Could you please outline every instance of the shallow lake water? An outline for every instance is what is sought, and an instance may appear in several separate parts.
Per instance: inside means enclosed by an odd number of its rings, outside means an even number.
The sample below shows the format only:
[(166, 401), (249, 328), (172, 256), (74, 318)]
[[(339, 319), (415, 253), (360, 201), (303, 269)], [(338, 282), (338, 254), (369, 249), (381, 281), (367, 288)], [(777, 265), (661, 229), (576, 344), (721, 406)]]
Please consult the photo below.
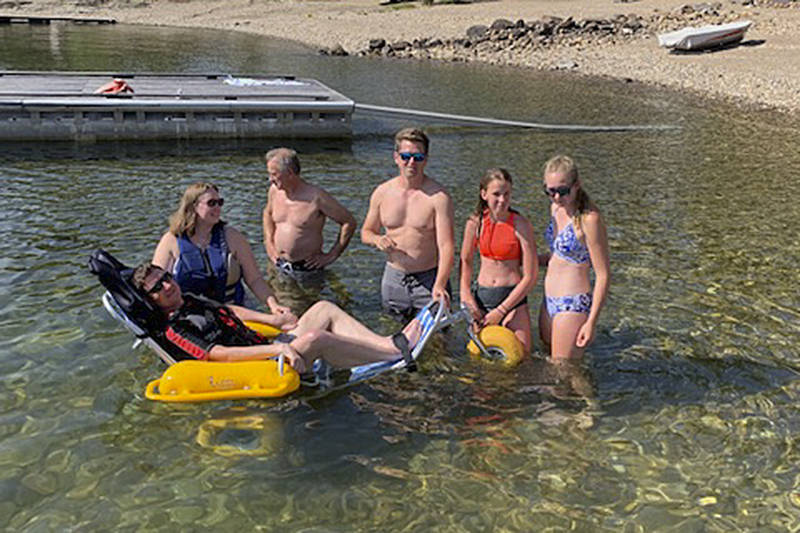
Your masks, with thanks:
[[(355, 115), (352, 141), (288, 141), (73, 144), (0, 144), (0, 236), (6, 244), (0, 267), (0, 523), (9, 529), (30, 531), (122, 529), (312, 531), (395, 530), (409, 531), (656, 530), (697, 531), (794, 530), (800, 527), (799, 400), (800, 297), (798, 292), (800, 160), (798, 120), (767, 112), (749, 112), (635, 84), (492, 67), (324, 57), (294, 44), (223, 32), (135, 27), (0, 26), (0, 69), (285, 73), (317, 78), (358, 102), (549, 123), (676, 125), (680, 129), (655, 132), (566, 134), (425, 124), (432, 141), (429, 173), (447, 186), (455, 199), (457, 240), (476, 198), (479, 175), (490, 166), (506, 166), (514, 177), (514, 204), (534, 222), (540, 247), (548, 208), (537, 178), (548, 156), (563, 151), (578, 159), (585, 184), (608, 222), (613, 281), (596, 339), (581, 367), (558, 372), (537, 355), (511, 372), (468, 359), (459, 327), (438, 336), (425, 351), (418, 374), (392, 374), (318, 399), (304, 393), (280, 400), (171, 405), (144, 400), (143, 387), (164, 369), (151, 351), (131, 349), (132, 338), (100, 306), (101, 287), (85, 267), (89, 252), (102, 246), (130, 265), (148, 258), (185, 186), (199, 179), (218, 182), (226, 201), (223, 217), (247, 234), (262, 265), (260, 214), (265, 200), (264, 151), (280, 143), (298, 148), (306, 178), (327, 188), (362, 221), (372, 187), (393, 174), (391, 133), (410, 122)], [(398, 326), (380, 312), (378, 289), (383, 257), (356, 239), (329, 271), (321, 293), (382, 333)], [(301, 311), (320, 295), (274, 280), (280, 297)], [(541, 296), (541, 282), (529, 299), (534, 313)]]

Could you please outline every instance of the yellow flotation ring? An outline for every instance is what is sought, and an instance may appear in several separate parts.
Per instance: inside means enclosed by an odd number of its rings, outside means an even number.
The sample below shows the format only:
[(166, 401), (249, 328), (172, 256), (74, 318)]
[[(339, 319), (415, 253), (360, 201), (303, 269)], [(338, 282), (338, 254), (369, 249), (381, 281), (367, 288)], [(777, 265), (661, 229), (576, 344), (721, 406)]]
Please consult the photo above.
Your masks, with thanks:
[[(278, 419), (265, 415), (243, 415), (226, 418), (219, 418), (208, 420), (201, 424), (197, 432), (196, 441), (199, 445), (220, 455), (227, 456), (243, 455), (254, 456), (271, 454), (279, 450), (283, 442), (283, 433), (281, 425)], [(247, 433), (251, 437), (249, 446), (225, 443), (226, 433), (230, 432)], [(242, 440), (240, 434), (237, 440)]]
[(186, 360), (170, 366), (161, 377), (148, 383), (145, 393), (147, 399), (170, 402), (193, 402), (250, 398), (275, 397), (284, 396), (298, 389), (300, 384), (299, 374), (288, 363), (284, 363), (283, 376), (279, 371), (277, 360), (266, 360), (235, 362), (213, 362)]
[[(512, 331), (504, 326), (495, 325), (491, 325), (482, 329), (478, 334), (478, 338), (492, 357), (491, 361), (498, 361), (507, 366), (515, 366), (521, 362), (525, 354), (523, 345)], [(467, 350), (470, 355), (474, 357), (486, 358), (474, 341), (470, 340), (467, 346)]]

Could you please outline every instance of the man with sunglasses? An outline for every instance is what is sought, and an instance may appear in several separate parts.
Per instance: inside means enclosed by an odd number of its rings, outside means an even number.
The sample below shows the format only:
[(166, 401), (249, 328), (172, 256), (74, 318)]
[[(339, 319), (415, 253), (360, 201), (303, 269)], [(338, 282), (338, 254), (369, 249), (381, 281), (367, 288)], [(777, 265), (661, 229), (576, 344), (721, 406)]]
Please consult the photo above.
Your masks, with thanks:
[[(356, 227), (356, 221), (351, 213), (326, 191), (305, 181), (300, 175), (300, 163), (296, 152), (288, 148), (275, 148), (265, 155), (269, 180), (267, 203), (262, 216), (265, 249), (270, 259), (280, 272), (298, 281), (306, 279), (310, 273), (316, 273), (337, 259), (347, 247)], [(323, 252), (323, 228), (328, 217), (340, 225), (338, 239), (328, 252)]]
[[(184, 294), (170, 273), (153, 264), (143, 263), (134, 270), (132, 281), (135, 287), (147, 296), (167, 317), (165, 337), (190, 356), (200, 360), (233, 361), (265, 359), (283, 355), (298, 372), (309, 370), (314, 360), (321, 358), (336, 368), (346, 368), (374, 362), (398, 359), (401, 355), (409, 361), (409, 370), (415, 369), (409, 351), (420, 339), (422, 327), (418, 319), (412, 320), (404, 329), (393, 336), (380, 336), (332, 303), (320, 300), (310, 307), (295, 324), (289, 324), (281, 314), (267, 314), (234, 305), (222, 305), (208, 299), (190, 294)], [(244, 325), (246, 320), (281, 328), (292, 327), (272, 342)]]
[(396, 133), (394, 145), (394, 161), (400, 171), (397, 176), (381, 184), (373, 191), (361, 234), (362, 242), (374, 246), (387, 255), (381, 286), (383, 308), (395, 313), (408, 314), (420, 309), (432, 299), (444, 299), (449, 305), (451, 293), (449, 278), (454, 260), (454, 221), (452, 201), (444, 187), (426, 175), (424, 170), (428, 160), (429, 139), (421, 129), (407, 128)]

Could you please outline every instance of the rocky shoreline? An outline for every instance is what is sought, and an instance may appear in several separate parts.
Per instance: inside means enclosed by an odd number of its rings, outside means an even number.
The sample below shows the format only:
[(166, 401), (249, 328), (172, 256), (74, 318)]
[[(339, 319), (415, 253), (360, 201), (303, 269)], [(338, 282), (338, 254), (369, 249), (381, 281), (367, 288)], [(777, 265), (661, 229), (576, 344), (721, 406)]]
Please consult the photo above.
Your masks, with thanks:
[[(675, 30), (690, 25), (722, 24), (741, 19), (741, 15), (733, 11), (724, 12), (722, 2), (678, 6), (672, 13), (663, 14), (657, 13), (648, 17), (635, 14), (618, 14), (608, 18), (591, 18), (579, 19), (548, 16), (535, 21), (497, 19), (489, 25), (474, 25), (467, 28), (464, 37), (444, 39), (434, 37), (390, 42), (382, 38), (370, 39), (368, 47), (354, 52), (357, 56), (377, 56), (425, 59), (442, 59), (456, 61), (477, 61), (493, 63), (493, 58), (510, 52), (521, 54), (531, 50), (558, 47), (578, 47), (590, 45), (613, 45), (625, 41), (651, 38), (656, 34)], [(333, 47), (319, 49), (320, 54), (342, 56), (351, 55), (340, 44)], [(751, 6), (755, 0), (744, 0)], [(557, 64), (556, 69), (569, 68)]]

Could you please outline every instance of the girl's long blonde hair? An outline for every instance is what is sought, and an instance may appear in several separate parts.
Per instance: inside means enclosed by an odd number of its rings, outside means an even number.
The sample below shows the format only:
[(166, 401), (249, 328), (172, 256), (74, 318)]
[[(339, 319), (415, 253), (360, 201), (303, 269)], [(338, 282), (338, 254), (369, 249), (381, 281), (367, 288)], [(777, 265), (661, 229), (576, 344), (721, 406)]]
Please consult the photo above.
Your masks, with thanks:
[(219, 193), (218, 187), (212, 183), (208, 182), (196, 182), (188, 187), (185, 191), (181, 199), (177, 210), (173, 212), (169, 219), (169, 231), (176, 236), (182, 236), (184, 233), (190, 236), (194, 234), (196, 225), (196, 217), (195, 206), (200, 196), (209, 191), (213, 190)]
[[(562, 173), (570, 177), (570, 185), (574, 185), (579, 180), (579, 175), (577, 165), (573, 159), (565, 155), (556, 155), (547, 161), (544, 168), (544, 175), (555, 173)], [(575, 203), (576, 207), (573, 217), (573, 225), (576, 231), (580, 231), (582, 216), (594, 208), (590, 198), (581, 185), (576, 194), (576, 199)]]

